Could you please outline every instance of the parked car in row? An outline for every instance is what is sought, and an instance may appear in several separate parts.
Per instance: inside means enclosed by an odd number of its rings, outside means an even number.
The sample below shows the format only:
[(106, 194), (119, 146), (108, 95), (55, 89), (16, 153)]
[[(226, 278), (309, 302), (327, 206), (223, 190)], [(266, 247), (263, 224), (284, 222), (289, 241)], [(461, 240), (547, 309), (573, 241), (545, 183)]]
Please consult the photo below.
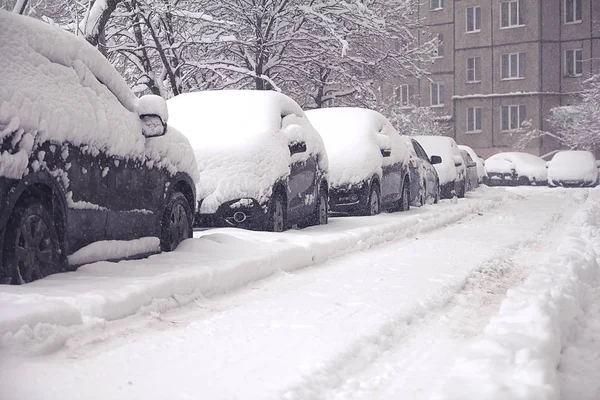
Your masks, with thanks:
[(384, 116), (373, 110), (358, 108), (349, 108), (339, 107), (307, 111), (308, 118), (322, 136), (329, 159), (330, 209), (334, 214), (369, 215), (378, 214), (382, 209), (395, 210), (408, 210), (410, 206), (410, 181), (408, 168), (409, 156), (407, 147), (396, 130)]
[(466, 187), (466, 167), (457, 145), (453, 138), (442, 136), (415, 136), (414, 138), (424, 149), (429, 154), (434, 154), (441, 157), (441, 162), (434, 165), (439, 177), (439, 181), (441, 198), (451, 198), (455, 195), (460, 198), (465, 197)]
[(486, 171), (488, 178), (486, 182), (489, 186), (502, 185), (546, 185), (547, 181), (547, 177), (546, 162), (539, 157), (529, 153), (519, 152), (502, 152), (489, 157), (485, 162)]
[(553, 156), (552, 160), (547, 163), (547, 168), (548, 186), (553, 187), (559, 186), (566, 187), (589, 187), (599, 185), (599, 175), (600, 161), (596, 160), (594, 154), (588, 151), (559, 151)]
[[(195, 198), (195, 183), (198, 173), (190, 145), (183, 136), (166, 125), (168, 116), (165, 100), (157, 96), (136, 97), (106, 58), (82, 38), (41, 21), (0, 10), (0, 55), (0, 185), (0, 282), (12, 284), (26, 283), (86, 262), (127, 257), (142, 253), (174, 250), (183, 239), (191, 237)], [(130, 241), (141, 238), (133, 245), (115, 241)]]
[(433, 165), (441, 163), (441, 157), (433, 154), (430, 158), (420, 144), (414, 139), (408, 136), (402, 136), (406, 143), (410, 153), (409, 161), (411, 205), (421, 206), (429, 202), (438, 203), (440, 196), (439, 178), (436, 170)]
[(461, 157), (463, 158), (463, 162), (465, 166), (465, 190), (468, 192), (473, 190), (478, 187), (478, 181), (477, 166), (475, 162), (471, 157), (467, 151), (463, 149), (460, 149)]
[(274, 91), (224, 90), (220, 91), (206, 91), (181, 94), (167, 101), (171, 124), (182, 131), (192, 144), (198, 165), (200, 180), (197, 187), (198, 201), (197, 225), (203, 227), (227, 226), (280, 232), (295, 224), (305, 225), (326, 224), (328, 219), (328, 159), (321, 137), (313, 127), (299, 105), (286, 95)]
[(485, 169), (485, 161), (480, 157), (476, 153), (471, 147), (464, 145), (458, 145), (458, 148), (467, 152), (470, 156), (472, 160), (476, 163), (477, 175), (479, 184), (483, 183), (487, 179), (487, 175)]

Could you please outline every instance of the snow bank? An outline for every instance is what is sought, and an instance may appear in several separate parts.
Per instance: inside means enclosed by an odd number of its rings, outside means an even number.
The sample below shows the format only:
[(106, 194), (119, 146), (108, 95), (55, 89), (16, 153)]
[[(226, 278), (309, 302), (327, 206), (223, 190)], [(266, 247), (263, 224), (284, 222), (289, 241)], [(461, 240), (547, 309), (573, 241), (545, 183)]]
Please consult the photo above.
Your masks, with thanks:
[(329, 258), (364, 249), (389, 241), (445, 226), (518, 197), (502, 189), (480, 188), (456, 205), (446, 201), (434, 206), (427, 206), (404, 213), (386, 213), (373, 217), (333, 218), (328, 225), (283, 233), (255, 232), (229, 228), (203, 231), (200, 238), (185, 240), (174, 252), (158, 254), (142, 260), (123, 261), (118, 263), (100, 262), (83, 266), (75, 272), (53, 275), (26, 285), (0, 287), (0, 345), (17, 352), (51, 351), (68, 339), (70, 335), (90, 324), (119, 319), (139, 312), (143, 313), (183, 306), (197, 299), (223, 293), (253, 281), (267, 277), (280, 270), (289, 271), (319, 263)]
[(559, 399), (560, 393), (556, 369), (560, 360), (561, 348), (576, 317), (581, 314), (585, 303), (587, 284), (600, 277), (600, 189), (591, 190), (584, 207), (574, 217), (559, 249), (555, 261), (531, 274), (520, 287), (509, 290), (498, 315), (492, 319), (486, 328), (484, 335), (454, 367), (441, 397), (447, 399), (517, 399), (524, 400)]
[(448, 182), (452, 182), (458, 179), (458, 171), (466, 168), (464, 164), (459, 167), (455, 167), (454, 160), (455, 156), (462, 158), (456, 143), (453, 138), (442, 136), (414, 136), (413, 138), (419, 142), (430, 158), (433, 154), (442, 157), (442, 163), (433, 165), (438, 173), (440, 186)]
[(548, 162), (548, 179), (552, 181), (579, 180), (587, 182), (597, 182), (598, 178), (598, 169), (596, 165), (596, 161), (593, 153), (586, 151), (561, 151), (556, 153), (550, 162)]
[[(180, 130), (191, 142), (198, 165), (201, 183), (197, 188), (197, 197), (203, 200), (200, 211), (204, 213), (214, 213), (223, 202), (243, 198), (253, 198), (264, 205), (270, 197), (274, 183), (287, 177), (290, 172), (290, 163), (304, 161), (313, 155), (317, 158), (323, 171), (327, 171), (327, 159), (321, 138), (308, 121), (302, 109), (290, 98), (280, 93), (271, 91), (246, 91), (228, 90), (224, 91), (210, 91), (181, 94), (167, 101), (170, 116), (169, 123)], [(304, 140), (308, 151), (290, 156), (288, 144)]]
[[(330, 186), (336, 186), (359, 183), (369, 179), (374, 175), (381, 177), (383, 167), (401, 162), (408, 163), (408, 149), (398, 133), (388, 120), (381, 114), (373, 110), (358, 108), (340, 108), (326, 108), (307, 111), (306, 115), (322, 137), (326, 148), (330, 163), (329, 171), (330, 181)], [(381, 150), (385, 148), (391, 148), (391, 157), (382, 157)]]
[(546, 181), (547, 177), (546, 162), (539, 157), (528, 153), (518, 152), (504, 152), (493, 155), (486, 160), (485, 165), (486, 172), (491, 173), (512, 173), (513, 168), (519, 176), (525, 176), (531, 181)]

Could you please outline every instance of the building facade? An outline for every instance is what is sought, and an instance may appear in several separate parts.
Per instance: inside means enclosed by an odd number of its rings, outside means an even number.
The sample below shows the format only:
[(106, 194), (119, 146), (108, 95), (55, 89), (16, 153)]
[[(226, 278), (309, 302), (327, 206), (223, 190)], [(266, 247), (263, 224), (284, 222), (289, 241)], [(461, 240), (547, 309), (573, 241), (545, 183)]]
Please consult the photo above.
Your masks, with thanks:
[[(584, 79), (594, 73), (600, 73), (600, 0), (426, 0), (419, 10), (429, 33), (439, 40), (438, 53), (428, 79), (406, 80), (396, 90), (402, 103), (434, 107), (439, 118), (449, 124), (451, 133), (458, 143), (472, 146), (480, 156), (487, 157), (500, 151), (510, 151), (518, 137), (522, 121), (529, 121), (533, 127), (543, 130), (551, 130), (546, 120), (552, 107), (570, 104), (581, 89)], [(559, 147), (555, 140), (545, 137), (531, 142), (526, 151), (543, 156)]]

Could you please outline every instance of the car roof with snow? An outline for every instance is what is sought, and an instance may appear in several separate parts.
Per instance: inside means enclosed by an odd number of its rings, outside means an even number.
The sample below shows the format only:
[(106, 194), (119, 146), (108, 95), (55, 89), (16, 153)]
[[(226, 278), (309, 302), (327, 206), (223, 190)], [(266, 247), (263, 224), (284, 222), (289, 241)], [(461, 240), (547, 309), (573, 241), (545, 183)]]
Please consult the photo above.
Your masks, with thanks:
[(578, 150), (570, 150), (566, 151), (560, 151), (556, 153), (553, 157), (551, 161), (553, 163), (576, 163), (580, 164), (587, 163), (595, 163), (595, 158), (592, 152), (588, 151)]

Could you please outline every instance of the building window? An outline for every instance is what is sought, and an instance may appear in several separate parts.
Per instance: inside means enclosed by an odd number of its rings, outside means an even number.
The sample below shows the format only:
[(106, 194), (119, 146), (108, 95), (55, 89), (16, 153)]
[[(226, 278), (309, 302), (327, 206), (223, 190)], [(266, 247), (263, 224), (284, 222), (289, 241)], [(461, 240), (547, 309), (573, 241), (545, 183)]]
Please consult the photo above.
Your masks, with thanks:
[(578, 23), (582, 21), (582, 0), (564, 0), (565, 10), (564, 8), (565, 22), (567, 24), (574, 23)]
[(481, 57), (468, 57), (467, 60), (467, 82), (472, 83), (481, 82)]
[(409, 85), (401, 85), (396, 88), (396, 97), (399, 102), (401, 107), (408, 107), (410, 104), (410, 89)]
[(441, 33), (437, 35), (437, 46), (435, 54), (435, 56), (433, 57), (440, 58), (444, 57), (444, 44), (443, 33), (442, 35)]
[(500, 3), (501, 25), (502, 28), (506, 28), (524, 25), (524, 2), (520, 0), (514, 1), (507, 1)]
[(511, 53), (509, 54), (503, 54), (501, 57), (501, 79), (505, 80), (512, 79), (517, 79), (525, 77), (526, 64), (526, 60), (525, 53)]
[(476, 6), (474, 7), (468, 7), (466, 10), (466, 32), (479, 32), (481, 29), (481, 6)]
[(581, 76), (583, 72), (583, 68), (582, 51), (581, 49), (575, 49), (571, 50), (565, 50), (565, 72), (566, 76), (574, 77), (575, 76)]
[(444, 104), (444, 84), (442, 83), (436, 82), (432, 82), (431, 85), (430, 89), (431, 101), (431, 106), (443, 106)]
[(516, 130), (520, 129), (522, 125), (525, 120), (525, 105), (510, 105), (506, 106), (501, 106), (501, 130), (503, 131)]
[(438, 10), (443, 9), (443, 0), (430, 0), (430, 10)]
[(482, 129), (482, 107), (471, 107), (467, 109), (467, 132), (480, 132)]

